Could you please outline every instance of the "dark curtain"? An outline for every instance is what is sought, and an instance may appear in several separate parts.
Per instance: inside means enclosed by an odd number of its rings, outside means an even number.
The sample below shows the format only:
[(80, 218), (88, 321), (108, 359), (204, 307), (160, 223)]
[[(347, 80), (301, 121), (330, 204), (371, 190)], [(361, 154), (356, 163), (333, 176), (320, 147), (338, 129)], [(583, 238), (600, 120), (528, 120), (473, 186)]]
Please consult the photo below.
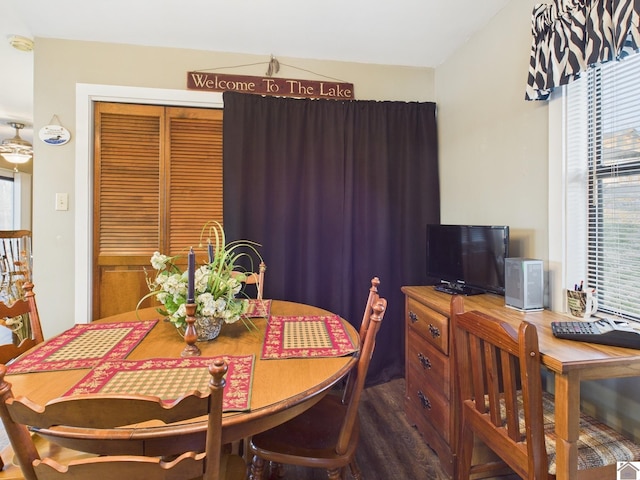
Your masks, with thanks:
[(379, 383), (404, 375), (404, 298), (400, 286), (426, 284), (425, 243), (427, 223), (439, 223), (439, 192), (435, 103), (421, 103), (287, 99), (226, 92), (224, 96), (224, 224), (228, 239), (250, 239), (259, 243), (266, 264), (265, 297), (307, 303), (339, 314), (359, 328), (372, 277), (377, 276), (381, 279), (380, 294), (389, 302), (369, 371), (368, 384)]
[(613, 60), (620, 60), (640, 49), (640, 0), (554, 0), (548, 4), (537, 4), (534, 8), (532, 16), (532, 44), (527, 87), (525, 96), (525, 100), (546, 100), (555, 87), (567, 84), (579, 77), (580, 73), (591, 66)]

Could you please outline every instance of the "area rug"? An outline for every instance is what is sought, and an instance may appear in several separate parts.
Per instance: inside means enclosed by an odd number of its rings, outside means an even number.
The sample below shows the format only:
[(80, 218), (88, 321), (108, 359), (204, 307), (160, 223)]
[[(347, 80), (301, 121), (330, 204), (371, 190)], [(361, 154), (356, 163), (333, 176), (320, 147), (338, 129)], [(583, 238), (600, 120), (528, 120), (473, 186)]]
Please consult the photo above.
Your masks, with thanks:
[(124, 359), (140, 342), (156, 324), (157, 320), (147, 321), (79, 324), (40, 345), (37, 349), (14, 362), (8, 366), (8, 374), (91, 368), (104, 360)]
[(261, 358), (266, 359), (321, 357), (332, 357), (348, 355), (358, 350), (349, 336), (339, 316), (335, 315), (324, 315), (322, 316), (271, 316), (267, 325)]
[[(86, 394), (130, 394), (157, 396), (167, 403), (196, 390), (206, 394), (211, 376), (207, 368), (215, 358), (187, 358), (160, 358), (136, 361), (118, 360), (101, 362), (63, 396)], [(250, 409), (251, 392), (254, 364), (254, 355), (245, 356), (223, 356), (228, 365), (228, 370), (225, 377), (226, 383), (223, 396), (223, 411), (246, 411)]]

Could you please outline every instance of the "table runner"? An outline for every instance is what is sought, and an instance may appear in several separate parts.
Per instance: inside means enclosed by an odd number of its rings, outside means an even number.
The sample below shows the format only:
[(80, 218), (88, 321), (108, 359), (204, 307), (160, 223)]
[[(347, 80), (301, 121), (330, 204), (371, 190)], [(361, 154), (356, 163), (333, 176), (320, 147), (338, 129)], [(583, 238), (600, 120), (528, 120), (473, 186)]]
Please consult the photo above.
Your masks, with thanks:
[(262, 350), (262, 359), (269, 359), (343, 356), (357, 351), (342, 322), (338, 315), (325, 315), (321, 316), (271, 316), (268, 323)]
[(248, 308), (244, 315), (245, 317), (250, 318), (258, 318), (256, 317), (269, 318), (272, 300), (268, 300), (248, 299)]
[(143, 321), (79, 324), (47, 341), (31, 353), (8, 365), (8, 374), (12, 374), (47, 371), (91, 368), (103, 360), (124, 359), (140, 342), (156, 324), (157, 320)]
[[(120, 360), (105, 361), (99, 364), (63, 396), (98, 393), (103, 394), (133, 394), (157, 396), (167, 403), (196, 390), (202, 393), (208, 392), (208, 385), (211, 378), (208, 368), (215, 358), (189, 357), (187, 358), (160, 358), (136, 361)], [(245, 356), (222, 356), (228, 364), (228, 370), (225, 377), (226, 383), (223, 395), (223, 411), (248, 411), (250, 407), (251, 390), (254, 365), (254, 354)]]

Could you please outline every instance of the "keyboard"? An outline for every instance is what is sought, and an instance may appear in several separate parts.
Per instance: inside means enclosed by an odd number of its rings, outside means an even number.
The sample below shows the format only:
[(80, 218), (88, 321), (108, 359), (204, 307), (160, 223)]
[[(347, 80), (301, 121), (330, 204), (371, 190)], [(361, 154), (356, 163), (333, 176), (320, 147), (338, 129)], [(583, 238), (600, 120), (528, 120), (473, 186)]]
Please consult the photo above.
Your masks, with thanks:
[(551, 322), (552, 333), (555, 337), (560, 338), (629, 348), (640, 349), (640, 326), (632, 327), (630, 322), (607, 319), (600, 319), (593, 321), (571, 321)]

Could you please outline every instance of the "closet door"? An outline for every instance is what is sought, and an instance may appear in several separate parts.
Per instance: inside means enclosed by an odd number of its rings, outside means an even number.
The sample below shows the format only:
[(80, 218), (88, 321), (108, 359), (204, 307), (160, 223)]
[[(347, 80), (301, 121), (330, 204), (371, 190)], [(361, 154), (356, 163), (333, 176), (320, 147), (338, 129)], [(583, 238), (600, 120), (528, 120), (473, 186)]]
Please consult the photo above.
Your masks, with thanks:
[[(197, 246), (203, 224), (211, 220), (222, 221), (222, 110), (125, 104), (95, 103), (93, 261), (93, 319), (136, 309), (137, 302), (148, 292), (145, 274), (154, 275), (149, 259), (156, 250), (169, 255), (184, 255), (190, 246)], [(155, 305), (152, 300), (147, 300), (143, 306)]]

